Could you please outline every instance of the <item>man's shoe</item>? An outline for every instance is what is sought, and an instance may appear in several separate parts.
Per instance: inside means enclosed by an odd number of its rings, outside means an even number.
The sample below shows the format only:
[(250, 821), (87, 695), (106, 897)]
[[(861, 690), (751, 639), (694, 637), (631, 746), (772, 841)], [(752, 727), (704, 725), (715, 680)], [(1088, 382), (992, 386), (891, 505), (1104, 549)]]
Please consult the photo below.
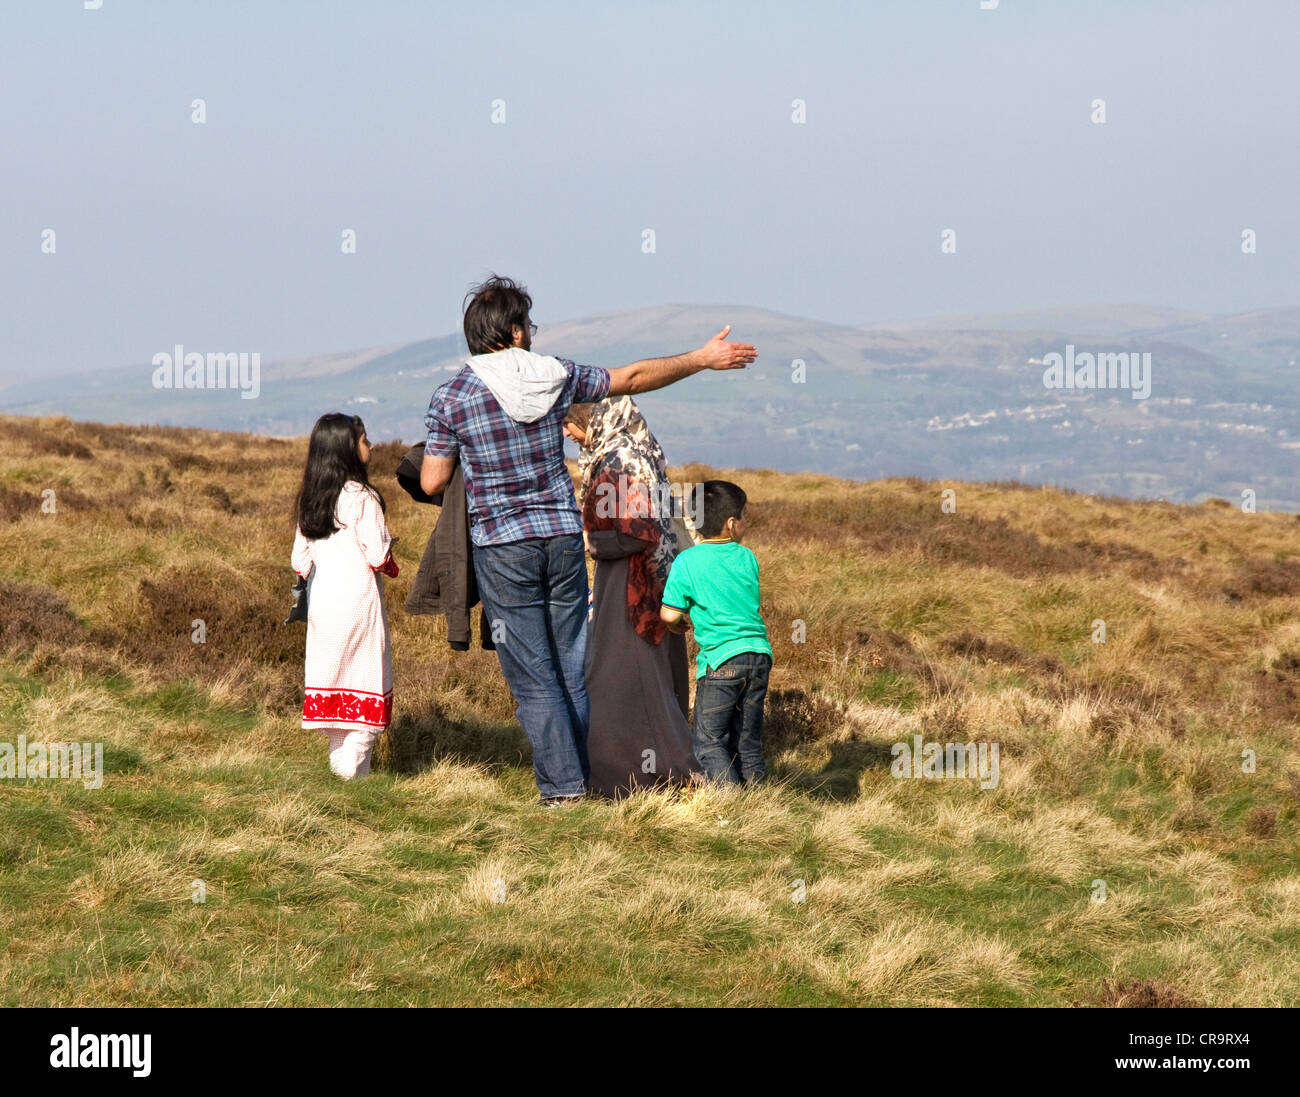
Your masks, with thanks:
[(550, 809), (567, 807), (585, 798), (585, 794), (578, 794), (573, 796), (542, 798), (539, 802), (539, 807)]

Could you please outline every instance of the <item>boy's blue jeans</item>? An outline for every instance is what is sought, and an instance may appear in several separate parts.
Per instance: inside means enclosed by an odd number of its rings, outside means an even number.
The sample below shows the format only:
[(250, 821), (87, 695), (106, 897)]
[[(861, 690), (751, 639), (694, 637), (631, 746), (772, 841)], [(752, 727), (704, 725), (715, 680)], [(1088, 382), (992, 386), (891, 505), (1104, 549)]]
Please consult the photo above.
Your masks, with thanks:
[(587, 631), (588, 585), (582, 536), (573, 534), (472, 548), (479, 591), (490, 621), (502, 670), (517, 704), (516, 714), (532, 747), (536, 783), (543, 799), (583, 795), (589, 774), (587, 743), (590, 709), (584, 670)]
[(694, 752), (709, 781), (729, 784), (757, 784), (765, 778), (766, 772), (761, 745), (764, 705), (772, 659), (765, 653), (742, 653), (715, 667), (707, 667), (706, 676), (698, 680), (694, 711), (693, 738)]

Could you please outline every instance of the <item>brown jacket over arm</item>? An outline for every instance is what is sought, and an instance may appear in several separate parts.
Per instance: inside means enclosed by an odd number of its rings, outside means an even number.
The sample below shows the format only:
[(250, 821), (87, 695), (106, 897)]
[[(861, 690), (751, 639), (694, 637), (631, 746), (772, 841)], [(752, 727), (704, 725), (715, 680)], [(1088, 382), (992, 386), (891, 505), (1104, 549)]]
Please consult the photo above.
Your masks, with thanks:
[[(466, 494), (462, 469), (458, 463), (451, 480), (441, 494), (429, 497), (420, 487), (420, 470), (425, 446), (412, 446), (395, 470), (399, 484), (417, 502), (441, 506), (441, 510), (404, 605), (406, 612), (412, 615), (446, 615), (449, 645), (455, 650), (468, 650), (471, 637), (470, 611), (481, 602), (473, 564)], [(495, 650), (486, 611), (480, 610), (481, 645), (484, 649)]]

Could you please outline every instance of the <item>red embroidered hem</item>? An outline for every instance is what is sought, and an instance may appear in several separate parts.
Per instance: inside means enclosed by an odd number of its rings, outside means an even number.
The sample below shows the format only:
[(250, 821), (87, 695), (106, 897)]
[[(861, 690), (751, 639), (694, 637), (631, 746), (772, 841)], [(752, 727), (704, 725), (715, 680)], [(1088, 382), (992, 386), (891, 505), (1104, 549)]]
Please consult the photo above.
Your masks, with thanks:
[(391, 722), (393, 694), (391, 690), (383, 695), (342, 689), (320, 690), (308, 689), (305, 693), (303, 708), (303, 720), (364, 724), (376, 727), (387, 727)]

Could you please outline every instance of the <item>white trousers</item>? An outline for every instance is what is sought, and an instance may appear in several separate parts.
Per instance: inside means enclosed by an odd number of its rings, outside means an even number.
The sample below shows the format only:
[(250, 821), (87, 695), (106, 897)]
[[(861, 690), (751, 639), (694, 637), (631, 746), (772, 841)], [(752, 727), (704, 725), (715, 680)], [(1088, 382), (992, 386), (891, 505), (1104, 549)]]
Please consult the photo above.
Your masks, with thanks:
[(345, 779), (367, 776), (369, 772), (374, 744), (379, 734), (378, 730), (360, 730), (328, 729), (331, 772)]

